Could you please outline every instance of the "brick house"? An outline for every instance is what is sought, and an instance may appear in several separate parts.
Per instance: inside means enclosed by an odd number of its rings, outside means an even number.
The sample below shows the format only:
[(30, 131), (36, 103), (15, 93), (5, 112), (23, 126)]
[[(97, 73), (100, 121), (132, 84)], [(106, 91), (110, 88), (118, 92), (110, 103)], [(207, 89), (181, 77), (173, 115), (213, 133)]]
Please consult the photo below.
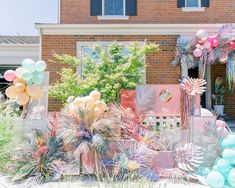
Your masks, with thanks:
[[(194, 36), (199, 29), (204, 29), (211, 33), (217, 32), (220, 27), (227, 23), (235, 23), (235, 0), (229, 0), (223, 1), (219, 0), (59, 0), (59, 15), (58, 24), (36, 24), (41, 36), (41, 58), (49, 62), (52, 58), (52, 51), (61, 54), (69, 54), (75, 56), (89, 46), (98, 42), (102, 44), (114, 41), (115, 40), (121, 42), (142, 41), (146, 40), (159, 43), (161, 50), (159, 53), (154, 53), (146, 57), (146, 83), (150, 84), (169, 83), (179, 83), (180, 76), (193, 76), (197, 75), (197, 69), (193, 70), (188, 70), (180, 66), (172, 66), (171, 62), (174, 56), (177, 37), (186, 37)], [(226, 80), (226, 65), (207, 66), (208, 75), (207, 79), (208, 83), (208, 88), (206, 95), (205, 106), (210, 109), (212, 108), (211, 99), (211, 92), (213, 92), (213, 83), (217, 76), (223, 76)], [(227, 92), (225, 99), (225, 113), (235, 118), (235, 95)], [(62, 66), (55, 63), (48, 63), (48, 69), (51, 73), (50, 82), (55, 82), (58, 78), (57, 72)], [(60, 104), (54, 100), (50, 100), (50, 110), (58, 110)]]

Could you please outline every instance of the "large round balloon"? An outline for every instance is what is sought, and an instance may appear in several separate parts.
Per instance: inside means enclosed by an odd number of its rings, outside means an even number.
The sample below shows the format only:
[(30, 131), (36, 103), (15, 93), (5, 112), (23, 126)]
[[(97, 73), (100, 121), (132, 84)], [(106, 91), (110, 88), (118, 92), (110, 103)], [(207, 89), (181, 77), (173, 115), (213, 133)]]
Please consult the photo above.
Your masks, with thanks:
[(26, 82), (26, 81), (20, 78), (16, 78), (15, 80), (14, 78), (13, 84), (16, 85), (17, 83), (21, 83), (25, 84)]
[(30, 72), (34, 72), (36, 69), (36, 63), (31, 59), (25, 59), (24, 61), (23, 59), (22, 66), (22, 67), (30, 71)]
[(91, 96), (87, 96), (83, 98), (85, 105), (89, 108), (93, 108), (94, 106), (94, 102), (95, 102), (93, 98)]
[(226, 138), (224, 138), (221, 144), (221, 146), (224, 150), (225, 148), (228, 149), (235, 149), (235, 135), (233, 134), (228, 135)]
[(235, 187), (235, 168), (233, 168), (230, 172), (228, 176), (228, 182), (231, 186)]
[(29, 97), (27, 94), (28, 93), (22, 92), (24, 93), (19, 93), (18, 96), (17, 94), (15, 99), (17, 104), (22, 105), (26, 105), (29, 101), (30, 98)]
[(9, 81), (13, 81), (16, 77), (16, 75), (15, 71), (11, 70), (9, 70), (5, 72), (4, 75), (5, 80)]
[(193, 55), (196, 57), (201, 57), (202, 55), (202, 50), (198, 48), (197, 48), (193, 51)]
[(25, 84), (19, 82), (19, 83), (16, 84), (15, 87), (17, 91), (18, 93), (19, 91), (19, 93), (24, 91), (26, 87), (25, 88)]
[(214, 115), (208, 110), (204, 108), (201, 108), (201, 116), (213, 117)]
[(37, 98), (42, 94), (42, 90), (40, 86), (34, 85), (29, 85), (26, 87), (26, 91), (27, 93), (30, 97)]
[(6, 96), (11, 99), (14, 99), (18, 93), (15, 87), (16, 86), (11, 86), (7, 88), (5, 92)]
[(207, 182), (211, 187), (216, 188), (222, 188), (224, 185), (225, 181), (223, 176), (220, 172), (213, 170), (208, 174), (208, 175), (206, 179)]
[(44, 73), (45, 72), (35, 72), (34, 74), (33, 72), (32, 82), (37, 85), (42, 85), (42, 84), (44, 80), (44, 76), (45, 78)]
[(228, 163), (230, 162), (226, 160), (221, 158), (221, 159), (218, 160), (216, 165), (217, 165), (219, 172), (223, 173), (221, 174), (226, 174), (230, 171), (231, 167), (230, 163)]
[(208, 40), (209, 34), (204, 30), (200, 30), (196, 33), (196, 37), (198, 41), (198, 42), (203, 43), (204, 43)]
[(47, 66), (45, 62), (41, 60), (37, 62), (36, 63), (36, 71), (42, 72), (40, 71), (45, 71)]
[(92, 91), (90, 94), (91, 97), (96, 101), (100, 100), (101, 96), (101, 93), (98, 91)]
[(235, 164), (235, 150), (233, 149), (224, 149), (224, 151), (222, 153), (223, 158), (230, 162), (230, 164)]
[(20, 68), (17, 68), (15, 72), (16, 72), (17, 79), (18, 78), (22, 78), (22, 73), (25, 69), (22, 67), (18, 67)]
[(24, 80), (29, 81), (31, 79), (32, 79), (33, 76), (31, 71), (27, 70), (24, 70), (21, 74), (21, 76)]

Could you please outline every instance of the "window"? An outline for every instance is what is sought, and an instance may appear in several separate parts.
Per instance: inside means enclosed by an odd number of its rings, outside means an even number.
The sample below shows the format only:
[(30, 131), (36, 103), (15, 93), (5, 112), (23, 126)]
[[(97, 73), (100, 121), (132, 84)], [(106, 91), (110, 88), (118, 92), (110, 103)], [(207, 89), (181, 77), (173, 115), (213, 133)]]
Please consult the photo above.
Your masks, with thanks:
[(189, 8), (196, 7), (201, 7), (201, 0), (185, 0), (185, 7), (191, 7)]
[(125, 14), (125, 0), (103, 0), (103, 11), (104, 9), (103, 15), (108, 16), (124, 16)]
[[(95, 63), (99, 63), (100, 61), (99, 57), (95, 54), (94, 53), (93, 46), (96, 45), (100, 45), (104, 48), (105, 48), (111, 44), (113, 42), (107, 42), (103, 41), (105, 42), (78, 42), (77, 45), (77, 57), (80, 57), (81, 59), (81, 64), (77, 67), (77, 71), (82, 77), (83, 75), (83, 69), (85, 65), (85, 63), (83, 60), (85, 59), (86, 55), (88, 55), (93, 59)], [(141, 80), (144, 84), (146, 81), (146, 73), (145, 68), (142, 70), (139, 71), (142, 73), (142, 77)], [(132, 42), (119, 42), (120, 45), (126, 46), (130, 44)], [(129, 49), (124, 48), (123, 53), (124, 55), (128, 55), (130, 52), (127, 50)], [(145, 62), (142, 63), (145, 64)], [(139, 43), (142, 44), (144, 43)]]

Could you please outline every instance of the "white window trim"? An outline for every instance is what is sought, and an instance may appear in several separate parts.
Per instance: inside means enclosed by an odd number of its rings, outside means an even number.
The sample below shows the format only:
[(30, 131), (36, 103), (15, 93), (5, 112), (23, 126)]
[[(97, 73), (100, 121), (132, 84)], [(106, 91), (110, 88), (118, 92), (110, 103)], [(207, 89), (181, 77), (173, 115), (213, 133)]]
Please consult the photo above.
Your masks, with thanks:
[(100, 20), (128, 20), (129, 18), (129, 16), (126, 16), (126, 0), (123, 0), (123, 15), (105, 15), (105, 0), (102, 0), (102, 16), (97, 16), (97, 19)]
[[(82, 48), (85, 47), (93, 47), (94, 45), (107, 46), (111, 45), (114, 41), (86, 41), (88, 42), (84, 41), (86, 42), (77, 42), (77, 58), (79, 58), (81, 62), (81, 63), (77, 68), (77, 73), (78, 73), (82, 76), (83, 73), (82, 72), (83, 60), (81, 56), (80, 57), (82, 50)], [(117, 43), (123, 45), (123, 46), (127, 46), (133, 43), (133, 41), (117, 41)], [(145, 57), (144, 66), (143, 83), (144, 84), (146, 84), (146, 59)], [(144, 45), (144, 42), (142, 41), (137, 41), (142, 45)]]
[(202, 7), (201, 4), (201, 0), (198, 0), (198, 7), (188, 7), (187, 4), (187, 0), (185, 0), (185, 7), (182, 8), (182, 11), (187, 12), (196, 12), (205, 11), (205, 7)]

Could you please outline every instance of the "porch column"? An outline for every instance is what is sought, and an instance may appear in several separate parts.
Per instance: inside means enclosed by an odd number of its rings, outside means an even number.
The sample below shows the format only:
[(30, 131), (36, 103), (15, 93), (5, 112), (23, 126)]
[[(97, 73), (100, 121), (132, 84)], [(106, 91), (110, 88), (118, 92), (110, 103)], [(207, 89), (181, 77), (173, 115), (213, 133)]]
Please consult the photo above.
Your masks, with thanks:
[(207, 84), (206, 95), (206, 107), (208, 110), (212, 110), (212, 106), (211, 95), (211, 65), (207, 64), (206, 67), (206, 80)]
[(188, 78), (188, 68), (186, 64), (184, 63), (182, 63), (181, 66), (181, 79)]

